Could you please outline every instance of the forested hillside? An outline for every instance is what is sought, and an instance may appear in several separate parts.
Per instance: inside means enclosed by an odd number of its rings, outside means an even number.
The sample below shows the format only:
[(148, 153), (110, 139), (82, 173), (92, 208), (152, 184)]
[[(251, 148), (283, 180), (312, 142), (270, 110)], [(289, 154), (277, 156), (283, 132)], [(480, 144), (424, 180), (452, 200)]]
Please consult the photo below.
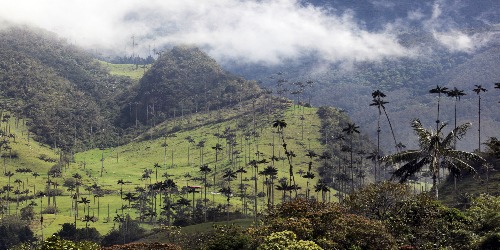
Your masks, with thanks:
[(121, 102), (125, 104), (121, 112), (121, 118), (117, 125), (123, 128), (136, 125), (139, 123), (148, 126), (164, 121), (166, 118), (226, 107), (259, 95), (260, 89), (257, 84), (232, 75), (221, 68), (216, 61), (196, 47), (180, 46), (162, 54), (140, 80), (139, 85), (130, 92), (128, 98)]
[(117, 133), (112, 123), (119, 111), (115, 98), (133, 83), (128, 79), (111, 75), (85, 51), (62, 40), (55, 35), (42, 30), (25, 27), (11, 27), (0, 31), (0, 71), (1, 101), (4, 110), (12, 111), (16, 116), (29, 118), (29, 126), (37, 140), (56, 148), (61, 148), (66, 151), (75, 150), (80, 150), (102, 144), (113, 144)]

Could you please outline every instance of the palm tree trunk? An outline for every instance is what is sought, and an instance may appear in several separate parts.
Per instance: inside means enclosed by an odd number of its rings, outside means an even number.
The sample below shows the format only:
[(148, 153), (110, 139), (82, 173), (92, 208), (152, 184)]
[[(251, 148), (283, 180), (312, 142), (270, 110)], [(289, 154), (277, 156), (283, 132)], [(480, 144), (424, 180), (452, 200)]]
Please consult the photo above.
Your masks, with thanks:
[[(391, 132), (395, 145), (396, 151), (399, 151), (397, 146), (397, 142), (396, 139), (392, 125), (392, 124), (386, 111), (385, 106), (383, 109), (388, 122), (390, 127)], [(438, 106), (439, 108), (439, 105)]]

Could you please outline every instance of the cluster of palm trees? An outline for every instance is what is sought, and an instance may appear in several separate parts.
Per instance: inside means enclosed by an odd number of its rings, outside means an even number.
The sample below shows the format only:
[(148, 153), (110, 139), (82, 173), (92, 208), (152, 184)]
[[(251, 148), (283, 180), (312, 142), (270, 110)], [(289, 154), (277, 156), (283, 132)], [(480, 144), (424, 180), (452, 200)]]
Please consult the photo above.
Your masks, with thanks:
[[(431, 173), (432, 179), (432, 190), (436, 199), (439, 197), (438, 187), (437, 185), (441, 168), (448, 169), (455, 179), (464, 171), (474, 172), (484, 167), (486, 168), (486, 184), (488, 192), (488, 173), (490, 168), (481, 154), (481, 94), (488, 90), (481, 85), (477, 85), (471, 90), (478, 95), (478, 153), (474, 153), (457, 150), (456, 142), (462, 138), (471, 127), (471, 123), (457, 125), (457, 104), (460, 100), (462, 96), (466, 95), (464, 90), (460, 90), (456, 88), (450, 89), (438, 85), (428, 92), (438, 94), (436, 128), (436, 130), (431, 130), (425, 129), (420, 120), (416, 119), (412, 122), (412, 127), (416, 134), (418, 139), (420, 149), (412, 150), (407, 150), (390, 155), (382, 157), (381, 160), (392, 164), (404, 163), (394, 172), (393, 176), (398, 178), (403, 182), (423, 171)], [(440, 121), (440, 104), (441, 94), (446, 95), (455, 99), (454, 106), (454, 128), (446, 135), (443, 130), (447, 124)], [(499, 88), (500, 83), (495, 83), (495, 88)]]

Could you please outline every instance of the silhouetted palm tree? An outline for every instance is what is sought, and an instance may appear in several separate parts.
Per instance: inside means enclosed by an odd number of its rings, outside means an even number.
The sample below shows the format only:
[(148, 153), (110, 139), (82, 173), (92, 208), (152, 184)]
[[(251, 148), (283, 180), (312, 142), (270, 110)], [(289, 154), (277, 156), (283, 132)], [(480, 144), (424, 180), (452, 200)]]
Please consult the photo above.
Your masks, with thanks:
[(350, 146), (349, 150), (350, 154), (350, 159), (351, 179), (351, 190), (353, 193), (354, 189), (354, 178), (353, 159), (353, 138), (355, 133), (360, 133), (358, 129), (359, 129), (359, 125), (358, 127), (355, 123), (348, 123), (347, 125), (342, 131), (349, 135), (350, 139)]
[(255, 160), (251, 160), (249, 163), (250, 166), (254, 167), (255, 170), (253, 171), (254, 175), (253, 177), (254, 179), (254, 220), (257, 221), (257, 209), (258, 205), (257, 203), (258, 193), (258, 189), (257, 185), (258, 181), (258, 165), (267, 163), (267, 160), (264, 159), (259, 161)]
[(447, 94), (448, 92), (448, 88), (446, 87), (441, 87), (438, 85), (437, 84), (436, 88), (430, 90), (429, 93), (436, 93), (438, 94), (437, 111), (436, 128), (437, 131), (440, 123), (440, 118), (439, 120), (440, 114), (440, 100), (441, 94)]
[(167, 220), (169, 227), (171, 224), (172, 208), (171, 195), (173, 191), (177, 187), (175, 182), (171, 179), (166, 180), (162, 182), (161, 190), (166, 192), (165, 206), (163, 207), (162, 208), (162, 215), (166, 214), (167, 216)]
[(273, 200), (274, 180), (278, 172), (278, 169), (272, 166), (267, 166), (265, 169), (258, 174), (266, 176), (265, 177), (265, 182), (267, 186), (267, 202), (268, 208), (271, 208), (273, 204)]
[[(369, 105), (371, 106), (375, 106), (378, 108), (379, 112), (377, 123), (377, 150), (380, 155), (380, 144), (379, 146), (380, 138), (380, 131), (381, 133), (380, 122), (381, 110), (383, 110), (389, 125), (391, 132), (395, 145), (398, 145), (397, 144), (392, 124), (388, 115), (387, 111), (385, 107), (385, 104), (390, 103), (382, 99), (387, 96), (382, 92), (379, 90), (375, 90), (372, 94), (373, 99), (371, 104)], [(398, 150), (397, 146), (396, 146), (396, 150)]]
[(214, 150), (215, 150), (215, 154), (216, 158), (214, 167), (213, 182), (214, 190), (215, 192), (216, 180), (217, 170), (218, 158), (219, 152), (223, 150), (222, 145), (218, 143), (216, 143), (216, 145), (211, 148)]
[(186, 139), (188, 143), (187, 151), (188, 155), (188, 165), (190, 165), (190, 148), (191, 144), (194, 144), (195, 143), (194, 139), (190, 136), (188, 136), (184, 139)]
[(120, 185), (120, 198), (123, 199), (123, 185), (126, 183), (122, 180), (124, 179), (121, 179), (117, 181), (118, 182), (116, 183)]
[(283, 192), (282, 195), (282, 200), (283, 204), (285, 202), (286, 192), (289, 191), (291, 187), (290, 186), (287, 182), (285, 178), (285, 181), (281, 181), (280, 180), (279, 185), (276, 186), (276, 188), (278, 191), (282, 191)]
[(481, 152), (481, 97), (480, 93), (482, 92), (486, 92), (488, 90), (479, 85), (475, 85), (476, 89), (475, 87), (473, 90), (478, 96), (478, 143), (478, 151)]
[(433, 181), (433, 189), (436, 200), (438, 196), (437, 180), (440, 166), (448, 168), (451, 172), (458, 172), (464, 170), (475, 171), (471, 163), (483, 163), (484, 159), (476, 154), (453, 149), (452, 144), (455, 138), (459, 139), (463, 137), (471, 125), (470, 123), (462, 124), (455, 128), (443, 138), (442, 134), (442, 130), (447, 124), (441, 124), (437, 131), (430, 130), (426, 130), (418, 119), (412, 121), (412, 127), (418, 137), (420, 149), (416, 150), (408, 150), (391, 155), (382, 157), (381, 160), (392, 164), (401, 163), (406, 163), (395, 171), (393, 176), (400, 178), (400, 182), (404, 182), (410, 177), (422, 170), (425, 166), (429, 166), (429, 172), (431, 173)]
[(322, 196), (322, 201), (325, 202), (326, 200), (326, 192), (330, 192), (330, 189), (324, 181), (320, 180), (314, 187), (315, 188), (315, 192), (321, 192)]
[[(500, 83), (495, 83), (495, 87), (493, 88), (500, 89)], [(499, 102), (500, 104), (500, 101)]]
[[(203, 182), (204, 184), (204, 204), (206, 210), (207, 208), (207, 176), (210, 171), (211, 173), (211, 168), (207, 165), (205, 164), (200, 167), (200, 172), (202, 172), (204, 176)], [(205, 219), (206, 221), (206, 216)]]
[(454, 111), (454, 127), (458, 126), (457, 125), (457, 104), (459, 100), (460, 100), (462, 96), (466, 95), (464, 92), (464, 90), (460, 90), (455, 87), (454, 88), (454, 89), (448, 92), (447, 93), (448, 96), (454, 98), (455, 98)]

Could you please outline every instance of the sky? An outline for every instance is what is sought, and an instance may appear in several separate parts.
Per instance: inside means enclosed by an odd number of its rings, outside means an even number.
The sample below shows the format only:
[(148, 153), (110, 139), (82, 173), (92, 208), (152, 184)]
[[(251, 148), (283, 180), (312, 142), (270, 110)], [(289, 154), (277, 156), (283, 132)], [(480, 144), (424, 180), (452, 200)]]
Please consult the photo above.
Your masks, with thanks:
[[(278, 64), (313, 54), (328, 62), (349, 62), (377, 61), (388, 58), (416, 57), (423, 48), (414, 47), (408, 48), (400, 44), (397, 37), (398, 32), (408, 27), (409, 23), (417, 23), (432, 33), (434, 38), (444, 47), (452, 51), (461, 51), (470, 52), (491, 41), (491, 34), (483, 33), (465, 33), (453, 25), (453, 21), (450, 17), (457, 5), (451, 5), (443, 0), (428, 1), (429, 11), (421, 9), (410, 9), (405, 17), (384, 24), (378, 30), (368, 30), (361, 20), (356, 20), (356, 13), (348, 10), (342, 12), (334, 11), (335, 6), (321, 7), (304, 4), (296, 0), (263, 0), (257, 1), (241, 0), (65, 0), (0, 0), (0, 17), (11, 23), (26, 23), (52, 31), (72, 43), (104, 53), (147, 55), (155, 50), (178, 44), (198, 45), (219, 61), (233, 61), (245, 63)], [(390, 8), (394, 5), (389, 0), (371, 0), (372, 4), (379, 8)]]

